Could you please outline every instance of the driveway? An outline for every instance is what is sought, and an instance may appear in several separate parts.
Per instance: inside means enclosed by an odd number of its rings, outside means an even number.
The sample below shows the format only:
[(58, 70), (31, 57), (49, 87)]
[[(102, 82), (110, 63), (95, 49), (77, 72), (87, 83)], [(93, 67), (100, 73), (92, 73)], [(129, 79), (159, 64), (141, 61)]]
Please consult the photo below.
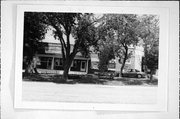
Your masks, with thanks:
[(120, 103), (124, 104), (128, 103), (133, 104), (151, 104), (156, 103), (157, 87), (153, 87), (133, 86), (109, 86), (105, 85), (87, 84), (58, 84), (50, 82), (45, 82), (27, 81), (23, 81), (22, 85), (22, 99), (25, 101), (38, 101), (59, 102), (65, 102), (63, 101), (70, 102), (83, 102), (100, 103), (104, 103), (102, 102), (109, 103)]

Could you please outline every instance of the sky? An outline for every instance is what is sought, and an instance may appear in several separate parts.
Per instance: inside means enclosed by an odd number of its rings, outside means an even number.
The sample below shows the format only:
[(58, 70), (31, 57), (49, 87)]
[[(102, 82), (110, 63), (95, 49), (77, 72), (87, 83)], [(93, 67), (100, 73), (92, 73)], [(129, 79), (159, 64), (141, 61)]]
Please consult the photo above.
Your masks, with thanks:
[[(45, 35), (45, 37), (42, 41), (42, 42), (55, 43), (60, 43), (60, 41), (54, 38), (53, 33), (51, 28), (50, 31), (49, 29)], [(74, 44), (75, 39), (71, 36), (73, 35), (70, 35), (70, 43), (73, 44)], [(63, 37), (65, 38), (65, 34)], [(65, 39), (65, 41), (66, 41), (66, 40)]]

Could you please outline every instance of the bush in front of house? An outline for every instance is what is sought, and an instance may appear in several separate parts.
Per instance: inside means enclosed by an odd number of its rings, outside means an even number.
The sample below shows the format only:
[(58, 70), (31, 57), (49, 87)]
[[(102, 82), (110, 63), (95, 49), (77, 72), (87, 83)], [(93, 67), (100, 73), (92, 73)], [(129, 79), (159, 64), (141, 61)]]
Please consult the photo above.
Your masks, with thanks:
[(81, 75), (73, 74), (69, 74), (68, 77), (68, 79), (80, 79), (81, 77)]
[(108, 71), (104, 72), (100, 72), (98, 73), (98, 77), (101, 79), (108, 79), (113, 80), (115, 75), (115, 72), (113, 71)]

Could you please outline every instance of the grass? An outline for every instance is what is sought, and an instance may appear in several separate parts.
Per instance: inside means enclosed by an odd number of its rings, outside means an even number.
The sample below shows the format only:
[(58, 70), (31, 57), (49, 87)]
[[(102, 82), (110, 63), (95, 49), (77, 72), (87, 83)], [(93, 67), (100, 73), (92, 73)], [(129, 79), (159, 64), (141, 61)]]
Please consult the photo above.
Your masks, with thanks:
[(69, 75), (68, 80), (66, 81), (62, 79), (62, 75), (46, 74), (31, 74), (29, 75), (23, 75), (23, 80), (26, 81), (33, 81), (50, 82), (58, 83), (69, 84), (92, 84), (109, 85), (144, 85), (155, 86), (159, 83), (158, 82), (157, 80), (153, 80), (151, 81), (147, 79), (128, 78), (118, 78), (113, 80), (108, 78), (99, 78), (99, 76), (97, 75), (92, 74), (82, 75)]

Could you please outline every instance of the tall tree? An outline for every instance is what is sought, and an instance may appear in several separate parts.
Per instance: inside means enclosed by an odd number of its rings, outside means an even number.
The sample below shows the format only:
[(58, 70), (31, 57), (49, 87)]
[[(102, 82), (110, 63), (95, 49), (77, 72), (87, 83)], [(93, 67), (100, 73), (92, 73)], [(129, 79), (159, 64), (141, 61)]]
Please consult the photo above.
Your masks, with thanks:
[(144, 45), (144, 57), (145, 55), (143, 62), (146, 67), (145, 71), (146, 70), (150, 70), (150, 80), (152, 80), (152, 76), (158, 68), (158, 64), (159, 50), (159, 17), (156, 15), (143, 15), (138, 17), (141, 22), (138, 27), (139, 36), (143, 39)]
[(98, 44), (96, 48), (97, 51), (98, 49), (99, 55), (99, 62), (98, 67), (101, 72), (107, 71), (108, 69), (108, 65), (110, 60), (114, 58), (115, 58), (114, 53), (114, 44), (115, 46), (114, 42), (115, 38), (114, 35), (114, 31), (112, 30), (107, 30), (107, 25), (103, 22), (105, 22), (104, 16), (101, 22), (98, 26), (97, 31), (97, 35), (98, 33), (97, 38), (99, 39)]
[(107, 40), (110, 38), (111, 40), (111, 44), (113, 44), (114, 50), (115, 55), (120, 58), (119, 59), (123, 62), (119, 62), (122, 64), (120, 70), (120, 75), (121, 75), (125, 65), (126, 61), (127, 60), (129, 56), (129, 52), (128, 52), (130, 44), (131, 45), (135, 45), (137, 44), (139, 40), (138, 36), (136, 32), (137, 27), (139, 23), (139, 22), (136, 15), (130, 14), (105, 14), (103, 18), (104, 18), (100, 26), (100, 29), (102, 29), (102, 27), (105, 34), (99, 34), (103, 36), (100, 37), (100, 39)]
[(108, 70), (108, 65), (110, 60), (116, 58), (114, 56), (113, 47), (110, 47), (106, 45), (102, 47), (104, 48), (100, 50), (99, 53), (99, 62), (98, 67), (100, 71), (100, 72), (104, 72)]
[[(63, 79), (66, 81), (68, 78), (69, 69), (74, 58), (78, 52), (81, 52), (87, 54), (90, 46), (96, 43), (96, 39), (94, 23), (93, 14), (89, 14), (73, 13), (40, 13), (42, 16), (42, 23), (43, 23), (49, 26), (53, 27), (54, 30), (53, 31), (55, 38), (59, 40), (61, 45), (61, 49), (63, 61), (63, 68), (64, 70), (63, 75)], [(70, 35), (71, 35), (75, 38), (75, 42), (73, 47), (72, 49), (71, 44)]]
[[(29, 73), (31, 69), (32, 70), (33, 70), (32, 67), (36, 68), (36, 64), (34, 64), (32, 63), (33, 59), (33, 57), (36, 53), (39, 50), (43, 50), (42, 46), (40, 41), (43, 39), (46, 32), (46, 25), (40, 22), (40, 18), (41, 19), (39, 14), (35, 12), (25, 12), (24, 15), (24, 34), (23, 51), (23, 66), (25, 70), (26, 73)], [(32, 66), (33, 65), (35, 66)]]

